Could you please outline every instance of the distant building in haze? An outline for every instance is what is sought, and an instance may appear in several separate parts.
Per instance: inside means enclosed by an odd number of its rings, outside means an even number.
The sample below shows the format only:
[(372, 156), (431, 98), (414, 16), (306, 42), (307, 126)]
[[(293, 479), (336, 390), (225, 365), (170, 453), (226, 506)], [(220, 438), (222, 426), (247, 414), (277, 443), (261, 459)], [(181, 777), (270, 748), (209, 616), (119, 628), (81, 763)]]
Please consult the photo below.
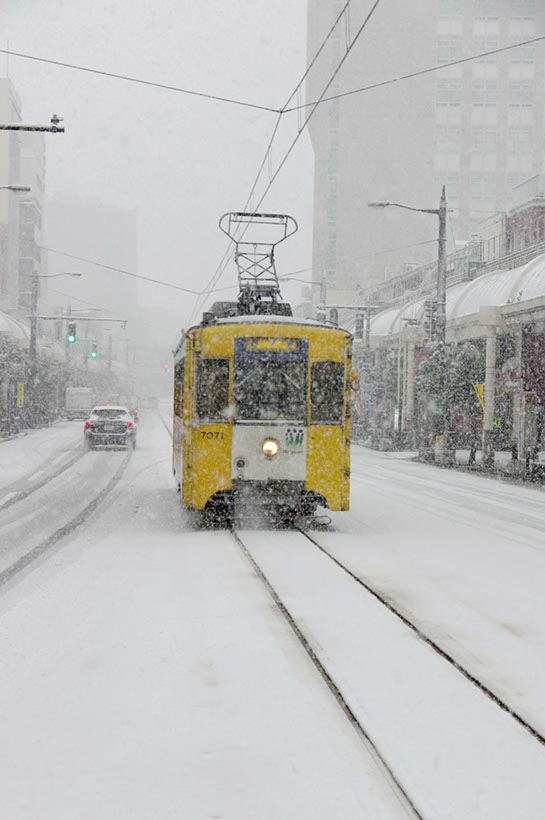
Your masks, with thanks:
[[(421, 208), (437, 208), (442, 185), (446, 184), (449, 207), (449, 250), (454, 250), (457, 241), (470, 239), (487, 216), (513, 207), (513, 188), (544, 170), (545, 75), (543, 43), (535, 43), (320, 105), (309, 125), (315, 156), (315, 193), (313, 266), (315, 280), (325, 274), (329, 285), (340, 297), (355, 293), (358, 285), (365, 286), (401, 272), (404, 264), (429, 262), (436, 254), (437, 218), (391, 207), (378, 212), (368, 208), (368, 201), (395, 201)], [(417, 3), (380, 4), (326, 96), (368, 86), (426, 68), (532, 39), (545, 31), (545, 4), (539, 0), (421, 0)], [(316, 100), (372, 3), (368, 0), (352, 2), (349, 25), (338, 26), (318, 64), (309, 74), (307, 100)], [(308, 55), (311, 60), (343, 5), (342, 0), (308, 0)]]
[[(75, 317), (79, 314), (83, 317), (102, 316), (131, 319), (137, 314), (137, 279), (129, 274), (138, 272), (138, 226), (136, 210), (107, 205), (96, 198), (82, 199), (75, 194), (59, 193), (48, 199), (46, 225), (48, 273), (77, 272), (84, 274), (80, 278), (64, 277), (48, 280), (47, 290), (43, 289), (43, 298), (51, 307), (68, 305)], [(120, 325), (81, 321), (77, 339), (87, 340), (89, 347), (93, 341), (101, 342), (100, 358), (107, 356), (107, 347), (111, 344), (113, 359), (125, 360), (128, 356), (127, 345), (123, 340), (130, 337), (130, 325), (125, 335)], [(94, 263), (102, 263), (106, 268)]]

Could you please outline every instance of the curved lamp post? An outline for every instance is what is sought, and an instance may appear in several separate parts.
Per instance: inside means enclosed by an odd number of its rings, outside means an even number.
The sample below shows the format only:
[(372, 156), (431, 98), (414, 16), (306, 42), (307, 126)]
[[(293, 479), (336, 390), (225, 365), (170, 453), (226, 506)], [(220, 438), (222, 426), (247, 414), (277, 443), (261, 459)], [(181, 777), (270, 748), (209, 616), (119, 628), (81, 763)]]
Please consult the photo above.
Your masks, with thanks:
[(368, 202), (370, 208), (383, 209), (390, 206), (397, 207), (417, 212), (432, 214), (439, 218), (438, 253), (437, 294), (437, 307), (436, 340), (445, 342), (446, 318), (446, 276), (447, 270), (446, 247), (447, 205), (445, 185), (443, 186), (438, 209), (428, 209), (418, 208), (395, 202)]

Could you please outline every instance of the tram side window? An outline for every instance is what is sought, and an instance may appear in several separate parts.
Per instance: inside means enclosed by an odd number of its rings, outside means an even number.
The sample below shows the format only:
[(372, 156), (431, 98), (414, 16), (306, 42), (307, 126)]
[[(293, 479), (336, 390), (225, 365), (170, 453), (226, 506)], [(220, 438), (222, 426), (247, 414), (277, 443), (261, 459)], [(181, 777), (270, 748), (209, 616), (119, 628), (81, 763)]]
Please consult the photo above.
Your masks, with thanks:
[(229, 359), (201, 358), (197, 364), (196, 413), (199, 420), (208, 421), (227, 421), (229, 413)]
[(180, 360), (175, 366), (174, 395), (174, 414), (180, 417), (182, 416), (183, 408), (183, 395), (184, 373), (184, 360)]
[(339, 424), (343, 421), (344, 387), (345, 368), (343, 363), (333, 362), (314, 362), (311, 367), (311, 423), (320, 424)]

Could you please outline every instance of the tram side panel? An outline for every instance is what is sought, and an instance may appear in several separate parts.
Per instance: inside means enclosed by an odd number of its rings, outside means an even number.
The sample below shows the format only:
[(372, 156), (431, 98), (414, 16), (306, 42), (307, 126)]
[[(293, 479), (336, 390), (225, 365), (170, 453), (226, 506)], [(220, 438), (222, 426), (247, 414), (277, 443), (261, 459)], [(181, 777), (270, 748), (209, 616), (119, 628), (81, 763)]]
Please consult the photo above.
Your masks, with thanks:
[(309, 403), (310, 424), (308, 430), (307, 471), (307, 491), (323, 496), (331, 510), (348, 510), (350, 486), (350, 392), (348, 387), (351, 376), (350, 344), (345, 341), (340, 348), (338, 337), (333, 336), (326, 341), (320, 340), (315, 354), (320, 359), (310, 363), (310, 380)]
[(186, 384), (187, 412), (184, 418), (183, 481), (183, 504), (191, 509), (202, 510), (214, 493), (231, 490), (231, 468), (232, 426), (230, 420), (230, 398), (232, 386), (231, 365), (229, 346), (209, 350), (206, 337), (200, 328), (192, 337), (187, 361), (188, 369)]

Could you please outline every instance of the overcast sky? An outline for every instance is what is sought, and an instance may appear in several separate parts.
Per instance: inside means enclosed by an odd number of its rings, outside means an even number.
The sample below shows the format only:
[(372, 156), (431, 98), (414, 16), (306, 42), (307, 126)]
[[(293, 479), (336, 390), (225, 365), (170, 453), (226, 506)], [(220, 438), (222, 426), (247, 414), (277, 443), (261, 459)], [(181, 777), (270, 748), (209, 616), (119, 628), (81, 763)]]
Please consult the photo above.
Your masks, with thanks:
[[(107, 203), (139, 209), (139, 273), (198, 289), (212, 276), (225, 250), (227, 242), (216, 226), (220, 214), (243, 207), (275, 123), (275, 115), (35, 62), (11, 56), (8, 72), (21, 98), (25, 121), (48, 121), (54, 112), (64, 117), (66, 134), (47, 137), (47, 189), (50, 194), (60, 191), (100, 197)], [(304, 72), (306, 55), (306, 1), (295, 0), (114, 0), (0, 0), (4, 47), (34, 55), (279, 108)], [(312, 151), (305, 133), (264, 202), (262, 210), (292, 213), (299, 221), (300, 231), (278, 255), (280, 273), (310, 267), (312, 227)], [(193, 298), (156, 286), (143, 286), (139, 295), (147, 302), (178, 308), (184, 325), (193, 307)], [(297, 124), (291, 114), (273, 156), (277, 160)], [(221, 286), (236, 283), (234, 263), (222, 276)], [(293, 299), (302, 286), (292, 285), (285, 295)], [(235, 298), (235, 291), (219, 293), (217, 298)], [(0, 54), (0, 72), (5, 75), (6, 59)]]

